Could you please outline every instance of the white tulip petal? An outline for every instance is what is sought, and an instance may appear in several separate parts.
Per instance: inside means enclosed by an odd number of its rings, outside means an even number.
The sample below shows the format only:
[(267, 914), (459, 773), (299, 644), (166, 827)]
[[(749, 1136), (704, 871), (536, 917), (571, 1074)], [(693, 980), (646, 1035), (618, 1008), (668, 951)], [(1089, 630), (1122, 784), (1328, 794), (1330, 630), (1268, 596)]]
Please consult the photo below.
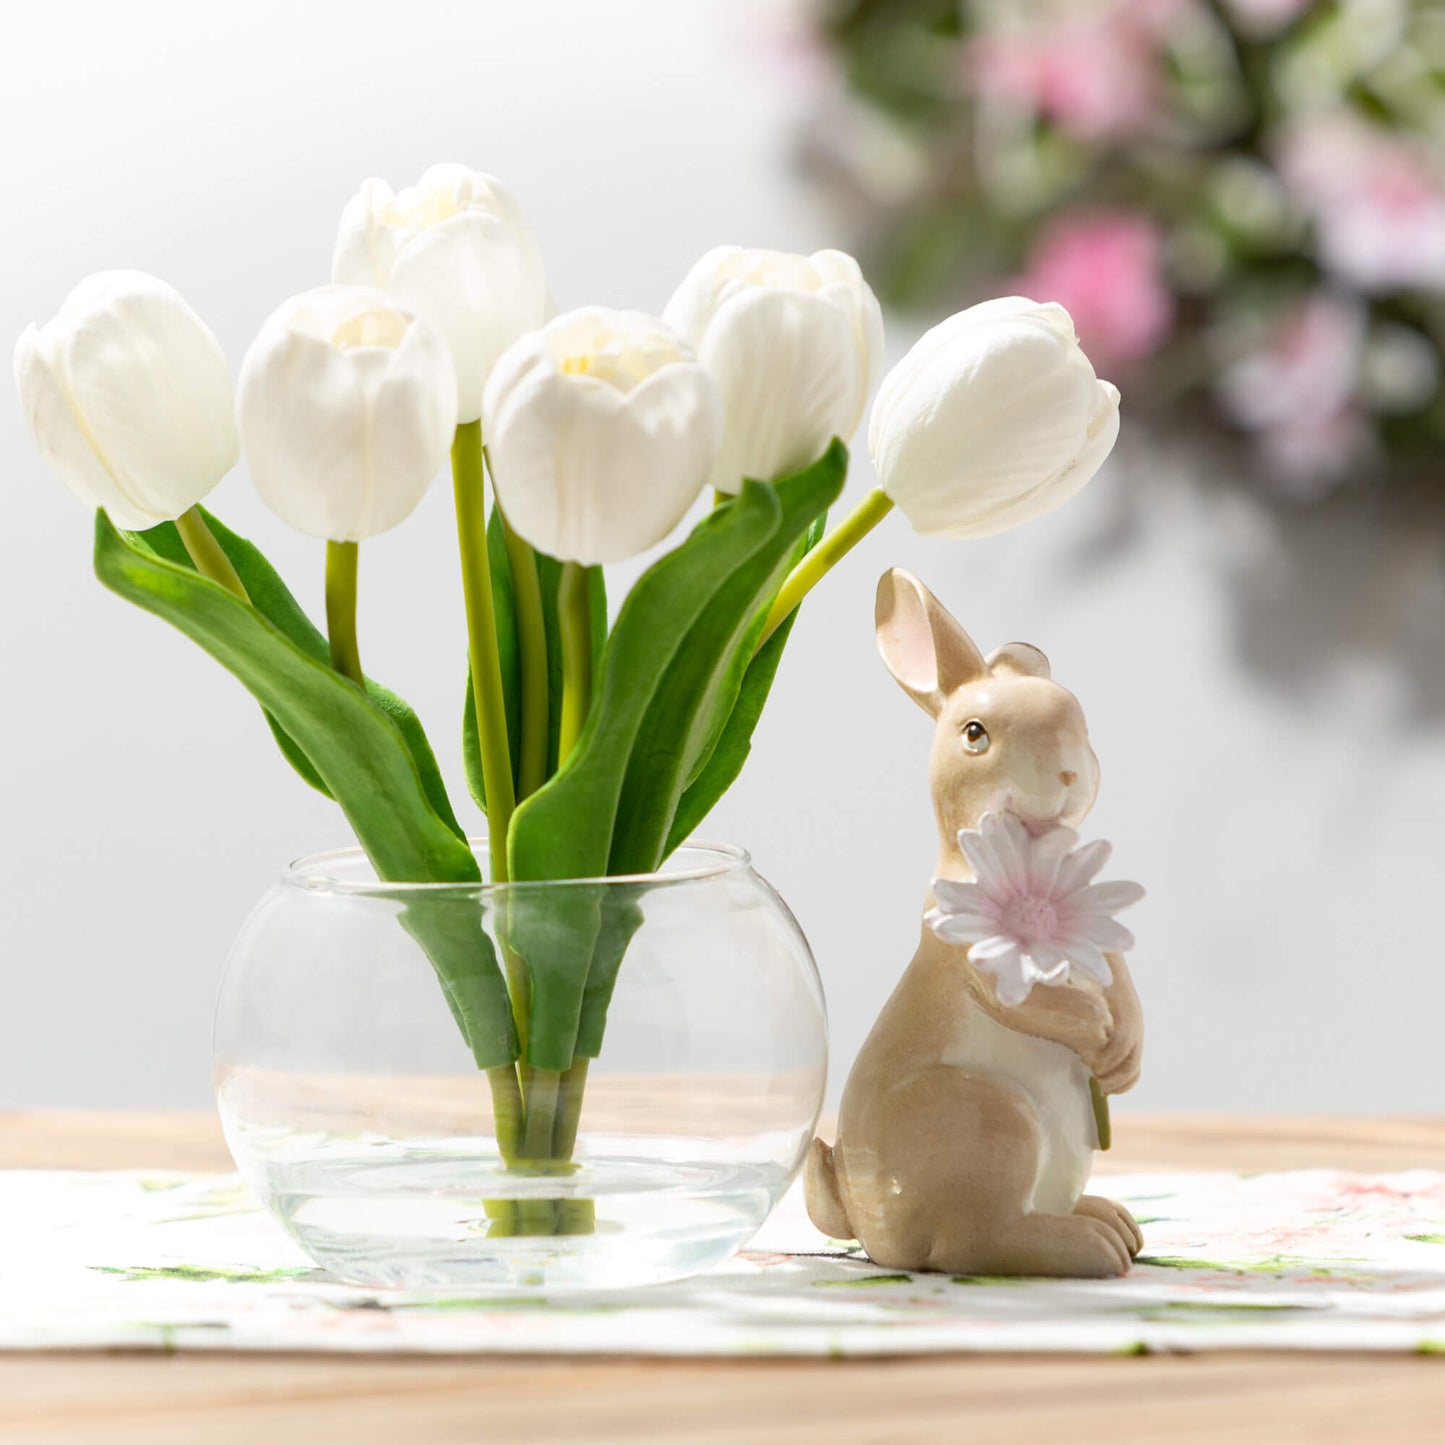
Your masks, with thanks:
[(422, 233), (400, 251), (392, 272), (390, 288), (400, 301), (432, 323), (448, 341), (457, 375), (459, 422), (467, 422), (479, 418), (486, 381), (502, 352), (522, 335), (544, 323), (550, 303), (540, 252), (534, 244), (520, 245), (516, 234), (495, 217), (467, 212)]
[(202, 499), (237, 461), (239, 452), (229, 371), (216, 338), (174, 289), (145, 273), (117, 271), (90, 276), (71, 293), (53, 322), (24, 332), (15, 351), (15, 376), (26, 418), (38, 450), (64, 483), (86, 503), (105, 507), (115, 525), (137, 531), (176, 517)]
[(392, 191), (385, 181), (374, 178), (367, 180), (343, 210), (333, 255), (332, 280), (337, 283), (369, 286), (384, 289), (389, 281), (398, 250), (407, 233), (404, 227), (386, 223), (382, 216), (395, 199)]
[(590, 565), (622, 561), (660, 542), (679, 522), (698, 495), (718, 449), (722, 422), (717, 385), (677, 336), (652, 317), (588, 307), (556, 318), (511, 346), (494, 369), (484, 397), (484, 429), (500, 505), (520, 536), (546, 554)]
[(431, 323), (449, 345), (456, 377), (458, 422), (472, 422), (480, 416), (486, 381), (502, 352), (525, 333), (545, 323), (552, 311), (540, 249), (511, 191), (495, 178), (451, 162), (430, 167), (416, 185), (394, 194), (383, 181), (369, 180), (343, 211), (333, 257), (333, 280), (387, 288), (402, 304)]
[(1103, 463), (1117, 435), (1117, 390), (1098, 380), (1077, 343), (1068, 313), (1056, 305), (1039, 306), (1022, 298), (1003, 298), (962, 312), (929, 331), (884, 380), (869, 423), (869, 447), (883, 488), (922, 535), (983, 537), (1044, 514), (1078, 491)]
[(820, 252), (810, 257), (722, 246), (704, 256), (688, 274), (664, 310), (664, 320), (690, 344), (720, 385), (725, 421), (723, 443), (709, 481), (718, 490), (736, 493), (745, 477), (774, 481), (815, 461), (834, 436), (850, 439), (860, 420), (881, 347), (882, 313), (854, 260), (840, 252)]
[(735, 494), (744, 478), (772, 481), (793, 473), (817, 458), (855, 412), (864, 382), (848, 316), (819, 295), (755, 288), (726, 301), (699, 346), (699, 358), (716, 380), (724, 398), (723, 444), (709, 480), (719, 490)]
[(382, 293), (368, 288), (329, 285), (291, 299), (269, 318), (244, 359), (237, 406), (250, 472), (262, 500), (285, 521), (308, 536), (356, 543), (390, 529), (410, 515), (445, 462), (456, 423), (455, 381), (448, 349), (438, 333)]
[(30, 436), (45, 463), (77, 498), (90, 507), (104, 507), (113, 523), (126, 530), (143, 530), (165, 519), (144, 508), (124, 492), (107, 469), (64, 384), (64, 356), (57, 356), (53, 332), (42, 333), (32, 324), (18, 339), (14, 357), (15, 379)]

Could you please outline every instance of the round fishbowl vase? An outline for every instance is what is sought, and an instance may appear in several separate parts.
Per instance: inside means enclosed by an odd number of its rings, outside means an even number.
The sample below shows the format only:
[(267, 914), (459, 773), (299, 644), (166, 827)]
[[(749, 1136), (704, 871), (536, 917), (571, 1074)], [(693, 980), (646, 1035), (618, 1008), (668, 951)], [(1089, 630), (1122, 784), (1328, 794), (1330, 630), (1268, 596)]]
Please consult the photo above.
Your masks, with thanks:
[[(823, 996), (808, 945), (788, 908), (738, 849), (700, 844), (679, 848), (662, 873), (632, 878), (501, 885), (380, 883), (359, 849), (314, 856), (293, 864), (254, 909), (234, 945), (220, 992), (215, 1033), (215, 1089), (226, 1138), (243, 1177), (308, 1256), (338, 1279), (364, 1286), (434, 1290), (616, 1289), (693, 1276), (730, 1256), (755, 1232), (797, 1175), (812, 1136), (825, 1088), (827, 1041)], [(573, 960), (581, 919), (587, 922), (586, 1002), (567, 1069), (481, 1069), (465, 1036), (455, 975), (437, 967), (439, 939), (455, 958), (459, 939), (482, 961), (525, 1036), (529, 1017), (557, 1002), (548, 981)], [(520, 1097), (526, 1100), (526, 1141), (517, 1122)], [(485, 843), (472, 845), (485, 870)]]

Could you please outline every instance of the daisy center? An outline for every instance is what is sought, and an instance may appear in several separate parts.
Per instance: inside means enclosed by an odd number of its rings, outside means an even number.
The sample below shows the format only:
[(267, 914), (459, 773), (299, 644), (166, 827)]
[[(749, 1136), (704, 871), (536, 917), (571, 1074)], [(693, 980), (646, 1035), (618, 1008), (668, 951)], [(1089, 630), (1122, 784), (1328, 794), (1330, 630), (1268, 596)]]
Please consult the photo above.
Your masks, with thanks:
[(1048, 899), (1025, 894), (1013, 899), (1004, 910), (1001, 921), (1006, 932), (1023, 942), (1033, 942), (1053, 938), (1058, 930), (1058, 915), (1054, 903)]

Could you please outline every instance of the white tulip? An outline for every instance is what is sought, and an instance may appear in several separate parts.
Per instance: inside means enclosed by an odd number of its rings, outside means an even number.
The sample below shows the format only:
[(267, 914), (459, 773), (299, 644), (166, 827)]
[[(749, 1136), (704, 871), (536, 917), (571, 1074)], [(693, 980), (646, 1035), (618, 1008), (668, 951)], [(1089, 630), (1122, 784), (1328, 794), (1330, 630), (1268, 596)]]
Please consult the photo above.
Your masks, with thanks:
[(452, 163), (429, 167), (416, 185), (395, 194), (383, 180), (369, 179), (343, 210), (334, 253), (332, 275), (334, 282), (376, 286), (387, 291), (442, 332), (450, 348), (456, 373), (458, 422), (465, 423), (478, 419), (486, 380), (501, 353), (522, 334), (541, 325), (552, 312), (539, 246), (511, 192), (497, 179)]
[(834, 436), (849, 440), (860, 421), (882, 349), (881, 307), (852, 257), (830, 249), (808, 256), (727, 246), (710, 251), (691, 270), (665, 308), (663, 317), (693, 348), (720, 385), (725, 412), (724, 441), (709, 482), (726, 493), (738, 492), (743, 478), (774, 481), (817, 460)]
[(1119, 391), (1098, 377), (1077, 341), (1071, 317), (1062, 306), (1013, 297), (984, 302), (957, 314), (928, 331), (884, 379), (871, 415), (868, 444), (882, 489), (921, 534), (967, 539), (998, 533), (1052, 510), (1080, 490), (1108, 457), (1119, 432)]
[(207, 495), (237, 461), (239, 453), (231, 380), (218, 340), (174, 288), (143, 272), (113, 271), (91, 275), (70, 293), (57, 316), (42, 327), (28, 326), (15, 345), (14, 372), (24, 415), (37, 450), (63, 483), (87, 505), (103, 507), (117, 528), (141, 531), (180, 516)]
[(718, 449), (723, 413), (716, 384), (680, 337), (655, 318), (633, 312), (586, 307), (560, 316), (517, 342), (502, 356), (487, 386), (483, 412), (483, 431), (500, 506), (514, 529), (539, 551), (587, 565), (622, 561), (660, 542), (678, 523), (701, 491)]
[(456, 422), (455, 378), (446, 343), (434, 328), (373, 288), (331, 285), (310, 290), (284, 303), (265, 323), (243, 360), (238, 395), (240, 429), (252, 478), (264, 502), (285, 521), (306, 535), (341, 542), (358, 542), (396, 526), (414, 510), (447, 457)]

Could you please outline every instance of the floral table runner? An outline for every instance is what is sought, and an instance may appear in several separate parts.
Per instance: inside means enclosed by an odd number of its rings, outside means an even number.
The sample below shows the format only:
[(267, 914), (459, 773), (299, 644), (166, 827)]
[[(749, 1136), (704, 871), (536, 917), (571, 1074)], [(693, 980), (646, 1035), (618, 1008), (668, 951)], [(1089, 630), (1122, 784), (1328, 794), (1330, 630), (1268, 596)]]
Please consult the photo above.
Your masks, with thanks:
[(698, 1280), (640, 1291), (545, 1297), (454, 1298), (363, 1290), (334, 1283), (313, 1267), (234, 1175), (13, 1171), (0, 1174), (0, 1348), (138, 1347), (267, 1351), (636, 1353), (660, 1355), (862, 1355), (1032, 1350), (1126, 1353), (1250, 1348), (1445, 1351), (1445, 1173), (1422, 1171), (1383, 1176), (1317, 1171), (1271, 1174), (1136, 1174), (1109, 1178), (1108, 1191), (1128, 1204), (1145, 1228), (1146, 1252), (1129, 1278), (1112, 1281), (1012, 1280), (888, 1272), (814, 1231), (795, 1190), (744, 1253)]

